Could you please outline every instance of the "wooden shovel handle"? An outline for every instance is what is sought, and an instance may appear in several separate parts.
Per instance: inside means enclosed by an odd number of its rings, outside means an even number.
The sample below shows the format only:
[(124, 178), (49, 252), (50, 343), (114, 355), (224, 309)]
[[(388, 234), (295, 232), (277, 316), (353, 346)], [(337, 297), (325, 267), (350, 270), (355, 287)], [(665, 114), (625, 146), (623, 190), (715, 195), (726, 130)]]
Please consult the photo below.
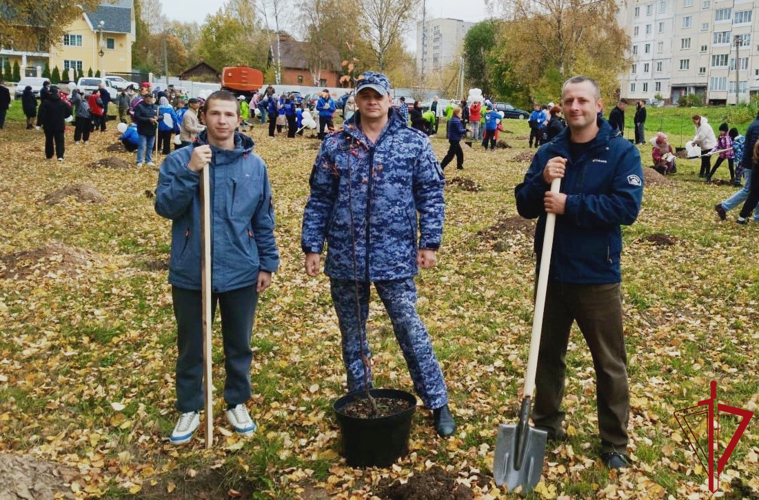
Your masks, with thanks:
[[(552, 250), (556, 216), (553, 212), (547, 214), (541, 257), (536, 297), (529, 355), (523, 396), (531, 398), (534, 390), (544, 311)], [(552, 181), (550, 191), (556, 193), (560, 191), (561, 178), (557, 178)]]
[(205, 434), (205, 449), (211, 449), (213, 442), (213, 408), (212, 357), (212, 312), (211, 271), (212, 267), (211, 252), (210, 178), (209, 170), (211, 166), (207, 165), (202, 170), (202, 179), (200, 197), (202, 207), (201, 220), (201, 274), (202, 296), (202, 340), (203, 344), (204, 404), (206, 429)]

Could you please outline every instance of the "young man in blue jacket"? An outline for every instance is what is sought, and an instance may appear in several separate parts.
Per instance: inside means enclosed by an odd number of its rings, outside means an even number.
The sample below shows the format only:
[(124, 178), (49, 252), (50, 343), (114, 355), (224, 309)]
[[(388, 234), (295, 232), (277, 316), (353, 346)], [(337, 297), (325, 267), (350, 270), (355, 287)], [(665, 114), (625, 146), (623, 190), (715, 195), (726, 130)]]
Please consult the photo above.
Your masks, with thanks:
[[(599, 87), (595, 81), (586, 77), (574, 77), (563, 84), (562, 105), (568, 126), (551, 142), (541, 147), (535, 156), (523, 182), (515, 188), (518, 213), (527, 218), (539, 218), (535, 241), (535, 251), (540, 257), (547, 213), (557, 214), (536, 380), (536, 394), (532, 418), (537, 427), (547, 431), (549, 440), (562, 440), (565, 435), (561, 425), (565, 414), (559, 409), (564, 390), (565, 359), (571, 325), (576, 321), (591, 351), (597, 378), (597, 406), (601, 445), (601, 457), (607, 468), (616, 469), (627, 466), (629, 399), (620, 289), (620, 257), (622, 246), (620, 225), (630, 225), (637, 219), (643, 192), (643, 176), (639, 151), (596, 114), (602, 109)], [(550, 193), (550, 185), (554, 178), (562, 178), (561, 193)]]
[[(409, 127), (391, 107), (389, 80), (380, 73), (366, 72), (356, 86), (357, 113), (342, 129), (326, 137), (317, 156), (310, 179), (311, 192), (304, 214), (302, 237), (306, 273), (310, 276), (319, 275), (320, 257), (326, 239), (328, 247), (325, 272), (330, 278), (332, 297), (342, 336), (343, 358), (347, 371), (348, 391), (364, 390), (364, 364), (361, 357), (360, 332), (364, 331), (369, 309), (370, 284), (373, 283), (388, 313), (418, 394), (427, 408), (433, 411), (435, 429), (440, 436), (449, 436), (455, 431), (455, 423), (448, 406), (447, 388), (427, 331), (416, 310), (416, 290), (413, 278), (418, 274), (418, 267), (431, 268), (436, 263), (436, 252), (441, 244), (445, 205), (443, 195), (444, 179), (428, 138), (424, 133)], [(365, 343), (362, 349), (369, 358), (369, 345)], [(366, 376), (371, 386), (371, 372)]]
[(210, 167), (212, 262), (212, 308), (220, 304), (226, 375), (224, 395), (227, 405), (226, 417), (237, 433), (251, 435), (257, 429), (247, 410), (246, 403), (251, 398), (250, 371), (252, 353), (250, 342), (258, 296), (270, 285), (272, 274), (278, 269), (279, 257), (274, 237), (274, 213), (266, 165), (253, 151), (253, 141), (248, 136), (235, 132), (241, 121), (237, 99), (229, 91), (216, 91), (207, 98), (203, 114), (207, 127), (190, 146), (175, 151), (166, 158), (160, 168), (155, 207), (158, 214), (172, 220), (172, 242), (169, 274), (178, 335), (178, 358), (176, 368), (177, 409), (182, 413), (169, 439), (174, 445), (190, 441), (199, 424), (198, 412), (203, 406), (202, 374), (203, 370), (202, 335), (201, 247), (199, 183), (202, 170)]
[(318, 138), (322, 141), (330, 129), (334, 129), (333, 118), (333, 113), (335, 112), (336, 108), (334, 100), (331, 98), (328, 90), (324, 88), (317, 102), (317, 109), (319, 113), (319, 127)]

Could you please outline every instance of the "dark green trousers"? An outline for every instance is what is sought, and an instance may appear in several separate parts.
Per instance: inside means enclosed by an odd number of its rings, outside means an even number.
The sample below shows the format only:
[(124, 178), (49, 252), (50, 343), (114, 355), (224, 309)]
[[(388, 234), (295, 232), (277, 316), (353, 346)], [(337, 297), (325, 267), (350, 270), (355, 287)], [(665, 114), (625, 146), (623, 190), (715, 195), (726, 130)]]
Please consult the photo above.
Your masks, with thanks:
[(602, 453), (614, 451), (625, 454), (628, 441), (627, 427), (629, 416), (629, 398), (620, 290), (620, 284), (589, 285), (549, 282), (548, 287), (536, 379), (536, 393), (532, 416), (536, 426), (546, 429), (550, 435), (560, 429), (565, 413), (559, 408), (563, 397), (566, 366), (566, 354), (571, 326), (576, 321), (590, 349), (596, 374), (597, 411)]

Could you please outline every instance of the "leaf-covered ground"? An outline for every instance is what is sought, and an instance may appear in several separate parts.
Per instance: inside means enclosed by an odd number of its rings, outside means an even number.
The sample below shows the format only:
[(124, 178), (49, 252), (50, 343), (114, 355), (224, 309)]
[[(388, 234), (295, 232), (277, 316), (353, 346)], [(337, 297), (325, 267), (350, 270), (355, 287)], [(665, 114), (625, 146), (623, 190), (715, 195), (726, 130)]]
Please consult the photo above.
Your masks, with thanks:
[[(437, 267), (418, 277), (419, 307), (442, 364), (459, 428), (450, 440), (435, 437), (429, 412), (420, 408), (413, 420), (410, 455), (389, 469), (352, 470), (338, 457), (339, 438), (330, 403), (346, 391), (339, 335), (326, 277), (308, 278), (301, 269), (300, 226), (317, 140), (268, 138), (260, 125), (250, 132), (269, 168), (274, 194), (282, 266), (260, 304), (254, 335), (253, 398), (248, 406), (260, 429), (252, 439), (242, 440), (227, 430), (220, 390), (223, 373), (220, 337), (214, 338), (216, 447), (205, 452), (200, 431), (190, 446), (171, 447), (166, 438), (175, 423), (173, 369), (176, 355), (174, 322), (167, 273), (170, 223), (153, 212), (156, 169), (115, 169), (87, 166), (111, 155), (133, 163), (133, 154), (107, 152), (116, 132), (96, 133), (88, 146), (75, 145), (69, 131), (65, 163), (44, 160), (42, 132), (23, 130), (23, 123), (12, 120), (0, 134), (0, 399), (1, 453), (27, 456), (72, 467), (79, 473), (64, 479), (69, 494), (82, 496), (138, 494), (148, 498), (215, 498), (240, 494), (247, 497), (366, 498), (385, 495), (390, 480), (407, 480), (438, 464), (481, 499), (505, 496), (490, 479), (498, 423), (515, 423), (530, 334), (534, 272), (531, 227), (518, 220), (512, 191), (529, 164), (526, 122), (507, 121), (503, 138), (516, 148), (493, 151), (465, 149), (465, 170), (448, 169), (446, 236)], [(570, 341), (566, 398), (568, 442), (548, 448), (543, 480), (534, 496), (574, 498), (700, 498), (707, 495), (707, 474), (696, 461), (672, 413), (709, 397), (709, 380), (718, 381), (718, 398), (755, 412), (759, 403), (759, 364), (754, 352), (759, 344), (759, 227), (718, 221), (712, 207), (734, 189), (697, 182), (695, 161), (682, 161), (671, 184), (647, 187), (638, 223), (624, 230), (623, 287), (631, 395), (630, 446), (636, 465), (620, 475), (607, 473), (599, 462), (593, 364), (580, 332), (575, 330)], [(410, 389), (412, 385), (383, 307), (373, 298), (369, 328), (377, 386)], [(759, 495), (759, 422), (753, 420), (722, 475), (722, 492), (735, 498)], [(721, 440), (726, 443), (736, 423), (723, 418)], [(448, 143), (441, 137), (432, 141), (440, 159)], [(86, 191), (94, 202), (78, 202), (74, 197)], [(44, 200), (46, 196), (66, 187), (70, 190)], [(705, 426), (693, 424), (702, 437)], [(651, 153), (644, 147), (644, 166)]]

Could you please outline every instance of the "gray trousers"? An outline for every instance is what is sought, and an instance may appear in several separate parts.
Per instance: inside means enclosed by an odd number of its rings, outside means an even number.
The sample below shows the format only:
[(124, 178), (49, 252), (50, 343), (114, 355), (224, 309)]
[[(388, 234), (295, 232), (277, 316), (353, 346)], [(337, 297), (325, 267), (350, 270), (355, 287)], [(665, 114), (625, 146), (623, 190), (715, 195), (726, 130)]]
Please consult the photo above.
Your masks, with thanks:
[[(217, 300), (221, 310), (221, 324), (226, 376), (224, 388), (224, 398), (229, 406), (245, 403), (251, 397), (250, 370), (252, 355), (250, 343), (258, 296), (255, 285), (212, 295), (212, 310), (215, 315)], [(176, 379), (177, 409), (182, 413), (200, 410), (204, 407), (203, 394), (202, 296), (201, 290), (188, 290), (172, 286), (173, 307), (177, 323), (177, 334), (178, 356), (176, 366)]]
[(546, 429), (551, 434), (560, 428), (565, 415), (559, 408), (563, 398), (566, 367), (566, 354), (571, 326), (576, 321), (590, 349), (597, 379), (596, 387), (598, 422), (601, 440), (602, 453), (614, 451), (625, 454), (628, 441), (627, 427), (629, 416), (629, 397), (620, 290), (620, 284), (587, 285), (549, 282), (548, 287), (536, 379), (536, 394), (532, 417), (536, 426)]

